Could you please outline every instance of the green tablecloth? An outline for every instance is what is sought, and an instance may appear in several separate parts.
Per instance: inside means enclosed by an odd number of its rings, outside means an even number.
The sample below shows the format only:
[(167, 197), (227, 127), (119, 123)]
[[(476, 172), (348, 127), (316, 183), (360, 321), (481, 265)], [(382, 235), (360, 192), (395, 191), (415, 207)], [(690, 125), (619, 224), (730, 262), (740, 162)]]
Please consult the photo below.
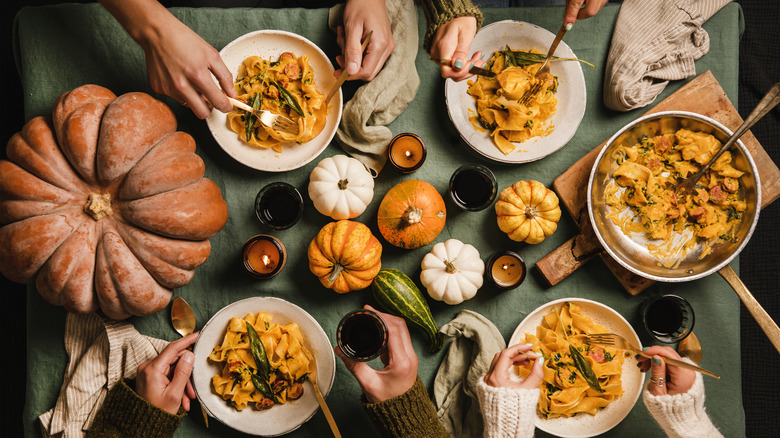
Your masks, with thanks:
[[(288, 247), (289, 263), (276, 278), (260, 282), (243, 273), (239, 261), (240, 246), (248, 237), (265, 231), (254, 216), (253, 201), (258, 189), (272, 181), (287, 181), (305, 192), (309, 174), (317, 160), (295, 171), (279, 174), (256, 172), (232, 160), (214, 141), (205, 124), (179, 105), (173, 105), (182, 130), (194, 135), (209, 177), (219, 185), (231, 211), (226, 228), (212, 239), (212, 257), (198, 269), (192, 283), (174, 292), (193, 304), (200, 326), (226, 304), (251, 296), (278, 296), (299, 305), (312, 314), (333, 340), (338, 319), (345, 313), (366, 303), (375, 304), (369, 290), (338, 296), (321, 286), (307, 268), (306, 245), (329, 219), (317, 213), (308, 199), (304, 218), (292, 229), (275, 233)], [(689, 283), (657, 284), (637, 297), (628, 296), (601, 261), (593, 261), (560, 284), (549, 288), (533, 270), (521, 287), (504, 293), (485, 285), (474, 299), (457, 306), (430, 303), (438, 325), (448, 322), (462, 309), (471, 309), (490, 318), (507, 339), (527, 313), (550, 300), (566, 297), (583, 297), (604, 303), (623, 314), (641, 334), (638, 310), (644, 299), (663, 293), (676, 293), (688, 299), (696, 310), (696, 330), (706, 353), (703, 365), (724, 377), (720, 380), (705, 378), (708, 414), (726, 436), (744, 436), (739, 345), (739, 299), (717, 275)], [(150, 92), (142, 51), (100, 6), (95, 4), (24, 8), (16, 22), (17, 63), (23, 79), (26, 118), (49, 114), (57, 95), (88, 82), (103, 85), (119, 94), (131, 91)], [(603, 68), (619, 7), (609, 4), (597, 16), (578, 23), (565, 39), (579, 57), (597, 65), (595, 69), (583, 67), (587, 88), (587, 112), (575, 136), (565, 148), (538, 162), (511, 166), (490, 164), (502, 188), (519, 179), (534, 179), (550, 186), (556, 176), (644, 110), (615, 114), (601, 104)], [(415, 132), (425, 140), (429, 153), (425, 166), (412, 175), (402, 175), (387, 167), (377, 179), (374, 200), (359, 220), (369, 225), (377, 236), (375, 215), (382, 196), (392, 185), (409, 178), (428, 180), (443, 194), (452, 171), (463, 163), (483, 161), (461, 141), (446, 114), (443, 82), (436, 67), (421, 50), (415, 62), (422, 82), (415, 100), (390, 127), (394, 133)], [(64, 311), (47, 303), (31, 288), (28, 295), (28, 378), (24, 422), (27, 437), (40, 435), (37, 416), (54, 406), (67, 360), (63, 345)], [(326, 28), (327, 10), (264, 10), (174, 9), (176, 15), (218, 49), (238, 36), (259, 29), (280, 29), (298, 33), (317, 43), (332, 59), (337, 52), (334, 35)], [(529, 267), (576, 233), (576, 224), (565, 214), (555, 234), (537, 246), (514, 243), (498, 230), (492, 208), (476, 213), (458, 212), (448, 200), (448, 223), (437, 241), (455, 237), (475, 245), (485, 259), (498, 250), (512, 249), (523, 255)], [(704, 25), (711, 38), (710, 52), (695, 64), (698, 72), (711, 70), (735, 104), (737, 95), (738, 44), (742, 20), (740, 6), (731, 3)], [(328, 401), (345, 436), (364, 436), (373, 429), (358, 402), (360, 387), (337, 359), (337, 376)], [(485, 9), (485, 24), (507, 18), (530, 22), (554, 31), (559, 27), (562, 8)], [(663, 436), (640, 400), (628, 417), (607, 435)], [(386, 244), (382, 266), (401, 269), (419, 281), (419, 263), (430, 246), (407, 252)], [(412, 328), (413, 341), (420, 358), (419, 372), (429, 389), (443, 354), (429, 355), (424, 335)], [(156, 315), (131, 320), (142, 333), (171, 340), (177, 338), (165, 310)], [(199, 414), (189, 414), (178, 432), (180, 436), (209, 436), (232, 435), (234, 431), (214, 421), (207, 430)], [(330, 433), (324, 416), (320, 412), (290, 436), (325, 436)], [(343, 152), (334, 142), (321, 157)], [(666, 97), (684, 82), (672, 83), (660, 97)], [(419, 19), (421, 35), (425, 19), (420, 12)]]

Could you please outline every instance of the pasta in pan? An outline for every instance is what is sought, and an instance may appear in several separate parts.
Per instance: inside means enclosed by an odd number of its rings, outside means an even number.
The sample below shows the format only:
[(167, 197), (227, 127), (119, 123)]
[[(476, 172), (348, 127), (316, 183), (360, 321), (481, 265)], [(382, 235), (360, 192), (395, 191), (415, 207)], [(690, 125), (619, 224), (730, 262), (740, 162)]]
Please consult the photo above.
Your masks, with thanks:
[(533, 137), (549, 135), (555, 128), (550, 122), (557, 107), (557, 99), (555, 95), (558, 85), (558, 79), (554, 76), (543, 82), (541, 90), (526, 104), (519, 103), (522, 97), (538, 79), (534, 78), (536, 71), (541, 67), (541, 63), (533, 63), (525, 65), (514, 65), (512, 54), (521, 53), (540, 53), (536, 51), (523, 51), (515, 52), (508, 48), (507, 50), (496, 52), (489, 61), (486, 68), (496, 73), (496, 77), (477, 76), (477, 80), (469, 81), (468, 94), (476, 99), (476, 114), (469, 118), (476, 129), (489, 129), (491, 138), (502, 153), (506, 155), (514, 151), (516, 147), (512, 142), (524, 142)]
[(727, 150), (705, 174), (695, 187), (693, 194), (682, 197), (673, 191), (677, 182), (698, 171), (721, 147), (720, 141), (710, 134), (681, 129), (674, 133), (642, 138), (638, 144), (618, 147), (613, 155), (618, 166), (614, 172), (614, 180), (605, 187), (605, 202), (610, 208), (608, 217), (627, 234), (634, 232), (644, 234), (659, 241), (648, 245), (649, 252), (659, 258), (684, 254), (698, 242), (705, 242), (704, 257), (710, 250), (709, 242), (732, 239), (732, 234), (747, 207), (744, 197), (740, 193), (739, 178), (745, 173), (732, 167), (732, 154)]
[[(247, 314), (244, 318), (235, 317), (231, 318), (222, 344), (214, 348), (208, 358), (215, 363), (225, 363), (220, 372), (212, 377), (212, 384), (214, 391), (238, 411), (242, 410), (249, 405), (259, 410), (267, 409), (277, 404), (281, 404), (300, 398), (303, 393), (303, 383), (314, 366), (302, 346), (302, 337), (298, 325), (293, 322), (282, 325), (273, 322), (270, 314), (260, 312), (256, 314)], [(247, 325), (252, 325), (263, 346), (268, 363), (269, 377), (264, 382), (255, 382), (254, 379), (262, 379), (260, 369), (252, 353)]]
[[(605, 333), (606, 329), (581, 313), (578, 304), (567, 302), (558, 309), (554, 309), (545, 315), (535, 334), (526, 333), (525, 342), (532, 344), (532, 351), (543, 355), (544, 359), (543, 371), (544, 375), (540, 388), (540, 396), (538, 406), (539, 415), (547, 419), (572, 416), (579, 413), (594, 415), (613, 401), (622, 396), (623, 390), (621, 377), (624, 358), (623, 353), (619, 350), (607, 347), (591, 346), (585, 343), (586, 334)], [(523, 378), (527, 377), (530, 373), (533, 362), (516, 367), (518, 375)], [(578, 357), (574, 357), (572, 348), (576, 350)]]
[(254, 108), (268, 111), (285, 116), (298, 124), (299, 134), (293, 134), (274, 130), (261, 124), (257, 118), (246, 111), (235, 109), (226, 116), (229, 129), (237, 133), (242, 140), (255, 147), (262, 148), (272, 148), (278, 152), (282, 152), (282, 144), (287, 142), (304, 143), (316, 137), (322, 130), (325, 124), (327, 104), (324, 94), (317, 89), (313, 71), (305, 54), (299, 57), (289, 52), (281, 53), (278, 61), (267, 60), (257, 56), (251, 56), (245, 59), (239, 68), (235, 85), (238, 98)]

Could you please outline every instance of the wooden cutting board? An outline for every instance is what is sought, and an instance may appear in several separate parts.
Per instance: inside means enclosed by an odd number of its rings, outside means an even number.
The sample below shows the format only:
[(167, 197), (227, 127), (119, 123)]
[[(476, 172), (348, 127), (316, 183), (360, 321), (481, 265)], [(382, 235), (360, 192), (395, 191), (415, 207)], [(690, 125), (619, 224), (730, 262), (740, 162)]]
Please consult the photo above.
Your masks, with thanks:
[[(535, 266), (538, 270), (551, 285), (557, 284), (575, 271), (596, 255), (600, 256), (629, 294), (636, 295), (655, 282), (634, 274), (617, 263), (603, 248), (594, 233), (588, 217), (586, 193), (582, 188), (587, 186), (589, 175), (599, 153), (606, 143), (605, 141), (574, 164), (554, 181), (553, 186), (566, 210), (579, 225), (580, 233), (537, 262)], [(733, 131), (742, 123), (742, 119), (711, 72), (706, 71), (649, 110), (646, 114), (672, 110), (689, 111), (708, 116), (721, 123)], [(780, 170), (749, 130), (741, 138), (756, 163), (761, 181), (762, 193), (762, 208), (780, 197)]]

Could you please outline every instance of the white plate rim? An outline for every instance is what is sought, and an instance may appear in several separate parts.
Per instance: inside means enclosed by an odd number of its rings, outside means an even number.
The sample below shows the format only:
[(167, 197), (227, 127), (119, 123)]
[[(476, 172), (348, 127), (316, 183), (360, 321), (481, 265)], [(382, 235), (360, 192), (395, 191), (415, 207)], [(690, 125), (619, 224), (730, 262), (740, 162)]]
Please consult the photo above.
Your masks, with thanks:
[[(644, 387), (644, 374), (638, 371), (635, 357), (631, 355), (624, 360), (623, 367), (622, 381), (624, 393), (619, 399), (612, 402), (595, 416), (587, 414), (579, 414), (571, 417), (548, 420), (535, 415), (535, 426), (545, 432), (564, 438), (585, 438), (603, 434), (618, 425), (628, 415), (635, 405)], [(575, 303), (582, 308), (582, 312), (596, 322), (605, 326), (611, 332), (619, 334), (641, 349), (642, 345), (636, 332), (628, 321), (618, 312), (606, 305), (589, 299), (569, 297), (551, 301), (540, 306), (531, 312), (520, 322), (510, 338), (509, 346), (517, 344), (523, 339), (526, 332), (534, 333), (542, 318), (554, 306), (567, 302)], [(596, 308), (603, 313), (596, 315), (590, 313)], [(586, 428), (582, 423), (589, 423), (596, 427)], [(610, 415), (608, 422), (604, 416), (598, 417), (606, 413)], [(572, 433), (572, 429), (579, 432)]]
[[(227, 305), (214, 314), (202, 328), (193, 349), (195, 360), (192, 378), (195, 391), (200, 404), (210, 417), (232, 428), (245, 433), (258, 436), (277, 436), (286, 434), (298, 428), (312, 418), (319, 408), (311, 383), (306, 383), (304, 395), (298, 400), (263, 411), (255, 411), (248, 407), (240, 412), (230, 407), (216, 394), (211, 391), (211, 378), (220, 369), (219, 365), (208, 362), (208, 356), (214, 347), (222, 342), (229, 319), (235, 316), (242, 317), (249, 313), (265, 311), (274, 315), (273, 322), (286, 323), (292, 321), (298, 323), (307, 346), (316, 358), (318, 382), (323, 397), (327, 397), (334, 383), (336, 371), (335, 355), (329, 338), (316, 319), (300, 307), (286, 300), (276, 297), (250, 297)], [(297, 423), (286, 421), (268, 421), (269, 416), (288, 414), (300, 405), (307, 410)], [(257, 424), (269, 424), (282, 425), (287, 427), (264, 432)], [(226, 413), (239, 419), (241, 423), (231, 422), (221, 416)], [(251, 417), (256, 422), (248, 426), (243, 424), (253, 422), (246, 419)]]
[[(498, 163), (511, 164), (519, 164), (539, 160), (559, 150), (569, 142), (576, 132), (584, 116), (587, 104), (587, 94), (584, 76), (580, 62), (569, 61), (559, 64), (567, 74), (565, 79), (558, 75), (565, 86), (558, 91), (558, 109), (551, 119), (556, 129), (547, 137), (535, 137), (523, 143), (515, 143), (517, 150), (505, 156), (495, 145), (487, 132), (480, 132), (474, 128), (468, 120), (468, 109), (477, 111), (473, 97), (467, 94), (467, 81), (456, 82), (451, 79), (445, 80), (445, 99), (448, 116), (463, 140), (470, 148), (483, 157)], [(511, 41), (517, 41), (518, 35), (531, 34), (534, 43), (532, 47), (524, 46), (522, 48), (535, 49), (545, 53), (556, 35), (541, 27), (527, 22), (512, 20), (502, 20), (483, 27), (477, 34), (471, 46), (473, 52), (480, 50), (488, 54), (503, 49), (508, 43), (515, 51), (521, 47)], [(576, 57), (573, 50), (562, 40), (556, 51), (556, 56), (569, 57)], [(505, 32), (504, 38), (493, 41), (484, 41), (488, 34)], [(540, 144), (544, 147), (534, 151), (523, 149), (530, 146), (532, 148)], [(465, 113), (456, 111), (455, 106), (456, 101)], [(553, 146), (545, 147), (546, 143)]]
[[(333, 140), (342, 116), (343, 93), (341, 88), (327, 104), (327, 120), (325, 126), (318, 136), (306, 143), (299, 145), (286, 145), (281, 154), (269, 149), (260, 149), (252, 147), (240, 140), (237, 135), (226, 127), (226, 114), (214, 109), (206, 119), (207, 126), (217, 144), (232, 158), (248, 167), (258, 170), (272, 172), (282, 172), (296, 169), (307, 164), (319, 156)], [(326, 93), (337, 80), (333, 76), (334, 68), (327, 56), (318, 46), (303, 36), (290, 32), (279, 30), (258, 30), (243, 35), (230, 42), (220, 51), (220, 55), (234, 79), (240, 64), (246, 57), (254, 55), (275, 59), (284, 52), (289, 51), (298, 55), (307, 54), (315, 75), (315, 81), (320, 92)], [(286, 44), (271, 47), (262, 43), (280, 39)]]

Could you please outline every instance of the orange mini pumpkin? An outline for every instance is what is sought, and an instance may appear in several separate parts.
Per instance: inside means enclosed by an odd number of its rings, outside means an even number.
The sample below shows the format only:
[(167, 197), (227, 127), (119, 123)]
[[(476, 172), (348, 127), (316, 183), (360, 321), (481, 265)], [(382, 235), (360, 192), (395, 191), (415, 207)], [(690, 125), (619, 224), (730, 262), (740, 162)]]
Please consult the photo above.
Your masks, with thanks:
[(358, 222), (346, 220), (335, 221), (324, 226), (310, 243), (308, 250), (309, 267), (312, 273), (318, 277), (323, 285), (341, 294), (368, 287), (381, 268), (382, 247), (378, 239), (374, 236), (366, 225)]
[(538, 181), (525, 181), (521, 180), (506, 188), (499, 194), (499, 199), (495, 205), (498, 227), (514, 241), (538, 244), (556, 231), (561, 212), (557, 195)]
[(383, 237), (390, 243), (395, 246), (407, 249), (412, 249), (424, 246), (432, 242), (440, 233), (444, 227), (446, 220), (446, 210), (443, 198), (433, 186), (425, 181), (415, 180), (408, 180), (398, 184), (388, 191), (380, 204), (378, 211), (378, 228)]
[(100, 309), (114, 320), (155, 313), (169, 304), (173, 289), (187, 284), (194, 275), (194, 269), (206, 261), (210, 252), (209, 238), (222, 229), (227, 220), (227, 206), (216, 183), (204, 178), (205, 164), (195, 153), (195, 143), (190, 135), (176, 131), (176, 118), (165, 104), (144, 93), (129, 93), (118, 97), (108, 89), (94, 85), (86, 85), (60, 95), (54, 106), (53, 121), (43, 117), (34, 118), (9, 140), (6, 159), (0, 162), (0, 272), (12, 281), (26, 283), (33, 280), (43, 298), (72, 312), (85, 313)]

